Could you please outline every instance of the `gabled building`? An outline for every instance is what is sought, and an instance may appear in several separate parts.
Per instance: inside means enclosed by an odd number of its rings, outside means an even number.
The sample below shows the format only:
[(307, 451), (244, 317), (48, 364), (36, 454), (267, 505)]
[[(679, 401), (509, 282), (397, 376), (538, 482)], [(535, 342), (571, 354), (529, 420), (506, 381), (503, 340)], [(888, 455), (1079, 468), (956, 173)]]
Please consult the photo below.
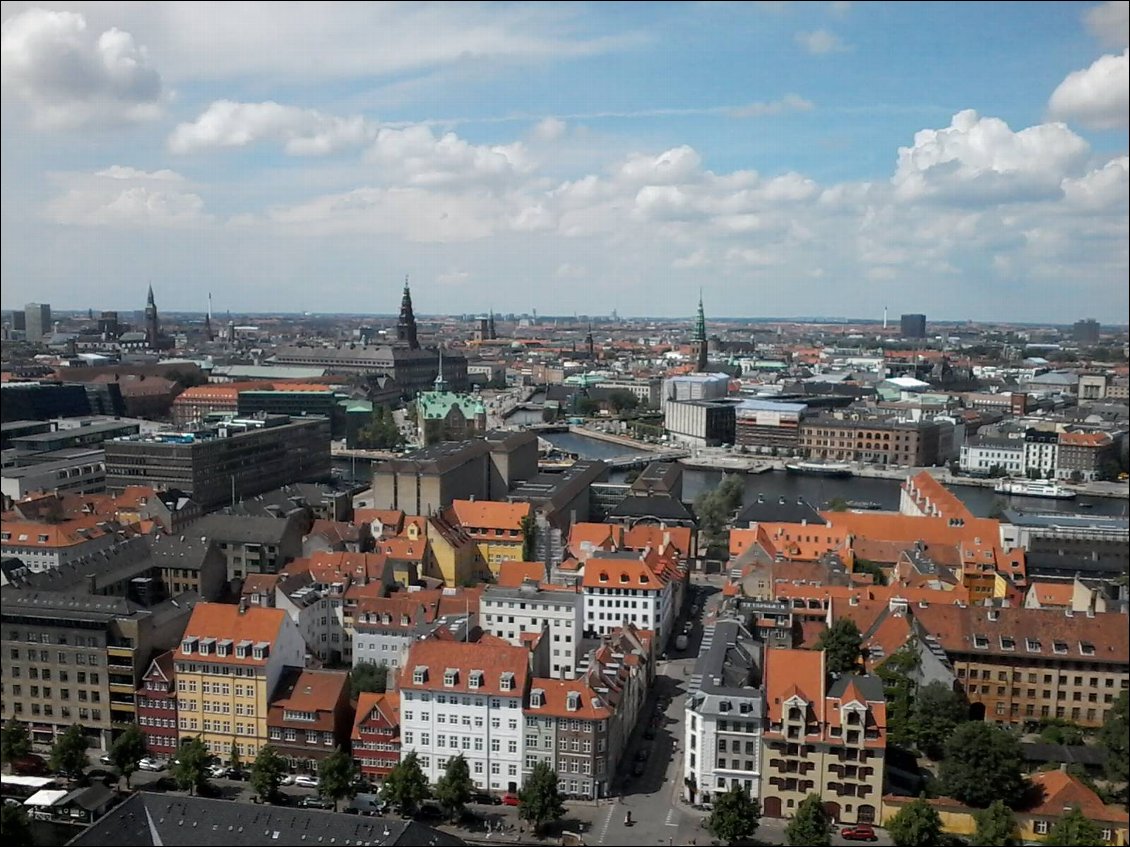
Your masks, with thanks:
[(316, 585), (310, 573), (305, 570), (294, 573), (268, 574), (252, 574), (245, 578), (242, 588), (241, 599), (252, 606), (283, 609), (297, 627), (305, 643), (308, 652), (320, 660), (332, 662), (341, 661), (344, 633), (328, 595)]
[(523, 774), (527, 776), (538, 763), (545, 763), (558, 774), (558, 791), (567, 797), (589, 799), (606, 796), (615, 770), (615, 759), (610, 762), (609, 725), (615, 710), (607, 699), (591, 687), (587, 676), (581, 679), (571, 680), (536, 678), (532, 680), (528, 705), (525, 709), (525, 725)]
[(533, 510), (528, 502), (503, 503), (478, 500), (454, 500), (451, 507), (452, 522), (463, 528), (477, 544), (480, 558), (488, 565), (492, 574), (496, 576), (502, 561), (522, 560), (525, 537), (523, 522), (531, 518)]
[(347, 749), (354, 715), (350, 699), (350, 680), (347, 672), (286, 668), (271, 699), (267, 721), (268, 741), (289, 764), (292, 770), (316, 772), (320, 762), (339, 749)]
[(642, 552), (626, 551), (594, 554), (585, 564), (581, 585), (584, 602), (583, 630), (587, 634), (602, 635), (629, 623), (641, 629), (655, 631), (659, 644), (665, 644), (672, 631), (686, 579), (686, 566), (673, 555), (662, 555), (655, 549)]
[(149, 755), (160, 760), (172, 760), (179, 745), (179, 740), (174, 652), (169, 650), (154, 658), (143, 678), (141, 686), (136, 692), (137, 708), (137, 723), (143, 732)]
[(401, 758), (399, 692), (362, 692), (358, 698), (355, 720), (351, 736), (353, 758), (362, 775), (371, 780), (383, 780), (399, 762)]

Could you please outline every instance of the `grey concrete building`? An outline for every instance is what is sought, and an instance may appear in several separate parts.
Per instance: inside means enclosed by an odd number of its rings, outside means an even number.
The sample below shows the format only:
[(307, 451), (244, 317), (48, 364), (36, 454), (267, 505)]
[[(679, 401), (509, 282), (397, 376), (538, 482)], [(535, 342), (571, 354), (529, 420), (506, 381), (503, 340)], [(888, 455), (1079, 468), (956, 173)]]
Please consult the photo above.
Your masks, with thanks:
[(52, 325), (51, 308), (49, 304), (30, 303), (25, 306), (25, 337), (28, 342), (35, 343), (41, 342), (44, 338), (52, 333)]
[(302, 555), (303, 527), (298, 515), (291, 515), (285, 518), (240, 516), (221, 514), (203, 516), (191, 529), (192, 534), (217, 545), (226, 562), (226, 580), (237, 580), (254, 573), (276, 573), (289, 562)]
[(575, 591), (552, 590), (540, 590), (536, 584), (528, 583), (516, 588), (492, 585), (485, 588), (480, 600), (480, 621), (483, 631), (504, 639), (517, 646), (523, 646), (523, 635), (541, 632), (547, 625), (550, 642), (549, 659), (551, 676), (558, 679), (574, 678), (581, 638), (581, 595)]

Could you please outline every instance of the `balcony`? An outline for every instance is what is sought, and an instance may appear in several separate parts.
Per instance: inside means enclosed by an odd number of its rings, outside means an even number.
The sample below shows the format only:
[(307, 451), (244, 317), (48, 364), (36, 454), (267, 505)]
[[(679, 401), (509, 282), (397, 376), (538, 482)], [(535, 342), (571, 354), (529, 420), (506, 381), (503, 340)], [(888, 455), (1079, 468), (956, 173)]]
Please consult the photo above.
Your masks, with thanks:
[(133, 646), (121, 645), (107, 645), (107, 654), (111, 659), (116, 658), (127, 659), (131, 667), (133, 662), (134, 650)]

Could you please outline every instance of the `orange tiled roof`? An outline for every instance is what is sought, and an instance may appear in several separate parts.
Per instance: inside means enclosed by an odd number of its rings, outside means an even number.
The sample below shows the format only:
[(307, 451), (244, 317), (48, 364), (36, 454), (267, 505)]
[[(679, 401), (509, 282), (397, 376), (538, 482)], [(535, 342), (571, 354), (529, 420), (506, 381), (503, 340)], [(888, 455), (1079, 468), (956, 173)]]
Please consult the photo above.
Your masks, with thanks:
[(478, 500), (454, 500), (450, 506), (459, 524), (470, 529), (496, 529), (520, 532), (523, 518), (529, 516), (533, 510), (531, 504), (524, 502), (508, 503)]
[[(485, 637), (477, 642), (442, 642), (431, 639), (415, 642), (410, 648), (400, 679), (400, 689), (439, 691), (520, 697), (525, 693), (528, 676), (529, 652), (523, 647), (513, 646), (500, 639)], [(477, 688), (471, 688), (471, 676), (474, 671), (482, 671), (481, 682)], [(512, 674), (512, 687), (508, 690), (502, 690), (503, 674)], [(454, 685), (445, 685), (445, 674), (449, 669), (456, 671)], [(426, 670), (423, 684), (414, 682), (416, 668)]]
[(611, 550), (618, 549), (623, 546), (624, 527), (617, 524), (609, 524), (590, 522), (574, 523), (570, 531), (568, 546), (571, 553), (578, 556), (582, 551), (582, 545), (587, 543), (593, 549)]
[[(531, 682), (531, 703), (524, 711), (529, 715), (546, 715), (563, 718), (586, 720), (602, 720), (610, 718), (613, 714), (613, 710), (603, 699), (584, 679), (567, 680), (544, 678), (534, 678)], [(541, 705), (536, 707), (532, 704), (534, 691), (541, 691)], [(570, 694), (576, 695), (573, 700), (577, 708), (569, 710)]]
[(1058, 607), (1071, 607), (1074, 593), (1074, 585), (1070, 583), (1040, 582), (1033, 582), (1029, 588), (1029, 595), (1034, 594), (1041, 607), (1051, 606)]
[(496, 582), (499, 587), (519, 587), (528, 579), (539, 583), (545, 580), (546, 570), (544, 562), (505, 561), (500, 563), (498, 576)]
[(1106, 446), (1112, 443), (1112, 437), (1109, 433), (1101, 432), (1095, 433), (1073, 432), (1067, 432), (1059, 434), (1058, 443), (1062, 446), (1072, 446), (1098, 448)]
[(302, 670), (292, 679), (287, 681), (287, 685), (276, 692), (271, 701), (271, 707), (280, 707), (287, 710), (309, 712), (333, 712), (339, 701), (343, 692), (349, 685), (349, 674), (343, 671), (309, 670)]
[(658, 549), (665, 544), (669, 544), (684, 557), (689, 555), (691, 549), (693, 529), (686, 527), (667, 527), (650, 524), (638, 524), (629, 530), (623, 537), (623, 547), (630, 549), (644, 549), (650, 547)]
[[(287, 615), (284, 610), (253, 606), (241, 611), (237, 605), (204, 602), (195, 606), (176, 653), (176, 660), (188, 658), (190, 654), (184, 652), (183, 641), (188, 638), (225, 640), (230, 639), (236, 644), (242, 641), (249, 641), (253, 644), (264, 643), (273, 644), (277, 641)], [(216, 656), (214, 649), (207, 658), (212, 664), (263, 665), (268, 659), (254, 659), (251, 650), (245, 659), (237, 657), (233, 648), (226, 657)], [(194, 659), (198, 654), (195, 649), (191, 655)]]
[(799, 695), (817, 709), (817, 719), (823, 723), (824, 657), (823, 651), (787, 649), (766, 650), (764, 680), (768, 720), (776, 724), (781, 721), (785, 701), (794, 695)]
[(356, 708), (355, 719), (351, 737), (356, 741), (361, 738), (360, 728), (364, 725), (373, 722), (386, 725), (397, 730), (400, 722), (399, 693), (395, 691), (390, 692), (363, 692), (359, 694)]
[(1121, 807), (1104, 804), (1099, 796), (1075, 777), (1063, 771), (1057, 770), (1032, 774), (1029, 779), (1040, 799), (1038, 803), (1022, 810), (1025, 814), (1058, 818), (1070, 807), (1077, 806), (1089, 820), (1126, 825), (1130, 820), (1130, 815)]

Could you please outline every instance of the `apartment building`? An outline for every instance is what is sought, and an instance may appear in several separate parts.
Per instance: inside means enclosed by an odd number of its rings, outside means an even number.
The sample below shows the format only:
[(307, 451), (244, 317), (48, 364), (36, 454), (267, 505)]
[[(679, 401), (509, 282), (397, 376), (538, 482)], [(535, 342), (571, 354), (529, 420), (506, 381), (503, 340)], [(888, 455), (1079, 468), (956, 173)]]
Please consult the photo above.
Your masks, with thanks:
[(840, 417), (824, 415), (801, 422), (800, 448), (809, 458), (886, 465), (922, 467), (939, 464), (940, 426), (934, 421), (903, 421), (894, 419), (866, 418), (860, 416)]
[(765, 690), (766, 716), (763, 734), (762, 767), (762, 808), (767, 817), (790, 817), (808, 794), (816, 792), (824, 799), (824, 809), (833, 820), (843, 823), (872, 823), (880, 821), (886, 737), (886, 705), (881, 681), (877, 677), (844, 675), (828, 685), (823, 652), (785, 649), (774, 649), (765, 653)]
[(169, 650), (154, 658), (142, 679), (141, 685), (136, 692), (137, 712), (137, 723), (141, 729), (150, 755), (160, 760), (172, 760), (179, 743), (174, 654)]
[(269, 574), (251, 574), (243, 580), (241, 598), (251, 606), (283, 609), (297, 627), (310, 654), (323, 661), (335, 662), (341, 660), (343, 632), (329, 596), (315, 585), (313, 578), (307, 570), (295, 573)]
[(443, 589), (403, 592), (386, 597), (361, 599), (353, 616), (353, 640), (352, 661), (354, 665), (364, 662), (390, 667), (387, 687), (394, 688), (410, 647), (413, 643), (444, 629), (456, 640), (465, 640), (479, 619), (480, 589)]
[(1061, 479), (1091, 481), (1101, 478), (1106, 464), (1117, 460), (1117, 443), (1109, 432), (1067, 432), (1059, 434), (1058, 451), (1057, 477)]
[(284, 671), (270, 701), (267, 724), (269, 742), (288, 763), (292, 771), (316, 772), (321, 761), (333, 754), (338, 748), (347, 749), (354, 717), (350, 696), (349, 673), (342, 671), (308, 670), (298, 667), (288, 667)]
[(297, 628), (284, 611), (241, 604), (237, 606), (201, 602), (194, 610), (175, 654), (180, 738), (201, 737), (211, 754), (227, 759), (234, 743), (243, 761), (251, 760), (268, 741), (268, 722), (270, 699), (286, 669), (304, 666), (305, 646)]
[(655, 632), (659, 644), (665, 644), (673, 628), (682, 586), (686, 579), (686, 568), (673, 553), (665, 556), (653, 549), (641, 552), (621, 551), (596, 553), (585, 563), (582, 581), (583, 611), (583, 629), (586, 634), (603, 635), (626, 624)]
[(1059, 433), (1053, 430), (1042, 430), (1030, 428), (1025, 431), (1024, 440), (1024, 471), (1026, 475), (1047, 478), (1054, 477), (1058, 463), (1058, 451)]
[(691, 802), (705, 802), (736, 787), (743, 789), (753, 800), (761, 797), (762, 720), (766, 703), (760, 685), (761, 646), (737, 620), (725, 620), (716, 624), (712, 640), (705, 643), (696, 662), (685, 705), (683, 778), (685, 796)]
[(302, 539), (304, 531), (304, 516), (293, 514), (282, 518), (219, 514), (209, 514), (192, 527), (192, 534), (207, 539), (218, 546), (226, 561), (226, 580), (239, 580), (251, 574), (279, 572), (288, 562), (302, 555)]
[(526, 582), (517, 587), (486, 586), (480, 600), (480, 624), (483, 630), (516, 646), (522, 646), (525, 636), (531, 635), (540, 636), (544, 628), (548, 628), (547, 635), (551, 642), (550, 651), (551, 676), (557, 679), (572, 679), (575, 673), (582, 633), (581, 616), (583, 597), (574, 589), (563, 590), (558, 586), (540, 585), (534, 582)]
[(513, 647), (489, 636), (470, 644), (430, 638), (412, 645), (400, 677), (401, 735), (402, 756), (415, 751), (424, 774), (432, 784), (442, 775), (449, 758), (462, 754), (467, 761), (477, 788), (496, 792), (517, 791), (522, 783), (523, 708), (530, 679), (530, 654), (525, 648)]
[(1100, 727), (1120, 690), (1130, 687), (1130, 638), (1124, 613), (1076, 613), (1071, 609), (994, 608), (927, 605), (920, 603), (911, 610), (916, 635), (941, 649), (977, 716), (998, 723), (1021, 725), (1045, 718), (1064, 719), (1085, 727)]
[(752, 399), (740, 401), (735, 410), (736, 444), (760, 452), (775, 452), (784, 455), (792, 455), (800, 446), (801, 423), (808, 411), (808, 405), (801, 403), (789, 403)]
[(4, 720), (14, 718), (27, 723), (35, 748), (45, 749), (70, 726), (81, 722), (95, 746), (108, 750), (121, 726), (137, 720), (136, 690), (150, 665), (150, 657), (176, 645), (195, 606), (196, 596), (187, 594), (147, 609), (125, 598), (6, 587), (0, 609), (4, 671), (0, 709)]
[(78, 515), (57, 520), (30, 520), (22, 517), (18, 511), (5, 512), (0, 527), (0, 550), (4, 555), (19, 558), (32, 572), (43, 572), (85, 559), (93, 554), (115, 547), (124, 538), (123, 530), (117, 523), (99, 515)]
[(609, 701), (590, 686), (587, 675), (584, 679), (570, 680), (536, 678), (532, 680), (528, 705), (524, 711), (525, 716), (523, 773), (528, 775), (540, 761), (548, 765), (558, 774), (558, 791), (567, 797), (589, 799), (607, 796), (609, 783), (615, 771), (614, 763), (609, 761), (609, 725), (616, 711)]
[(401, 757), (399, 699), (399, 693), (395, 691), (385, 692), (363, 692), (359, 695), (351, 738), (351, 747), (354, 760), (362, 775), (371, 780), (383, 780), (399, 762)]
[(961, 471), (970, 474), (987, 475), (995, 468), (1002, 468), (1009, 476), (1020, 476), (1024, 474), (1026, 448), (1024, 441), (1020, 439), (984, 436), (978, 436), (962, 444), (959, 461)]
[(492, 575), (497, 576), (500, 564), (505, 561), (522, 560), (525, 537), (523, 521), (532, 518), (532, 506), (526, 502), (505, 503), (474, 500), (454, 500), (451, 505), (452, 522), (457, 524), (468, 533), (478, 546), (479, 558), (489, 566)]

